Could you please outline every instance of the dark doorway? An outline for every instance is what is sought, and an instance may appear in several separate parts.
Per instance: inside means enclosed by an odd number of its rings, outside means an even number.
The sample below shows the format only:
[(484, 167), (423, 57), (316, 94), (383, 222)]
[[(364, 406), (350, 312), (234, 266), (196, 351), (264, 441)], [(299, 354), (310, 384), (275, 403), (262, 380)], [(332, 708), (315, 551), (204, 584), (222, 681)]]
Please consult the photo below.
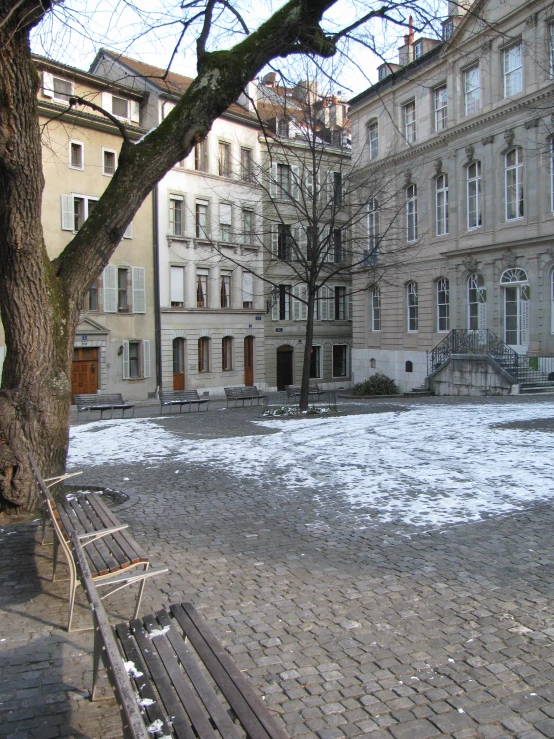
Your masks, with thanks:
[(184, 342), (184, 339), (179, 337), (173, 340), (173, 390), (185, 390)]
[(97, 392), (98, 388), (98, 348), (81, 348), (74, 351), (71, 374), (71, 385), (72, 397), (76, 394), (93, 394)]
[(289, 345), (284, 345), (277, 348), (277, 389), (281, 391), (285, 390), (285, 385), (293, 385), (293, 347)]
[(254, 382), (254, 336), (247, 336), (244, 340), (244, 382), (245, 386), (253, 386)]

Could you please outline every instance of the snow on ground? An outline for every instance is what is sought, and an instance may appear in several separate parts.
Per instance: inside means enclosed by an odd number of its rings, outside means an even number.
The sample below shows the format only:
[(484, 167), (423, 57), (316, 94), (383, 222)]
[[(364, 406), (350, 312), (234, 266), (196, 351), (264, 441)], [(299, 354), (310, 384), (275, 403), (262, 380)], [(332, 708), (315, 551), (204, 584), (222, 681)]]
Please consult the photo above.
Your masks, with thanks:
[(554, 417), (554, 403), (530, 405), (504, 405), (427, 406), (408, 411), (329, 418), (256, 422), (279, 433), (269, 435), (188, 441), (167, 431), (153, 419), (129, 419), (97, 422), (71, 428), (70, 467), (118, 464), (173, 462), (213, 464), (239, 477), (277, 479), (289, 492), (305, 488), (317, 494), (332, 490), (344, 496), (352, 510), (377, 522), (391, 522), (425, 526), (443, 525), (478, 520), (484, 516), (515, 511), (534, 502), (554, 498), (552, 434), (536, 431), (492, 428), (494, 424)]

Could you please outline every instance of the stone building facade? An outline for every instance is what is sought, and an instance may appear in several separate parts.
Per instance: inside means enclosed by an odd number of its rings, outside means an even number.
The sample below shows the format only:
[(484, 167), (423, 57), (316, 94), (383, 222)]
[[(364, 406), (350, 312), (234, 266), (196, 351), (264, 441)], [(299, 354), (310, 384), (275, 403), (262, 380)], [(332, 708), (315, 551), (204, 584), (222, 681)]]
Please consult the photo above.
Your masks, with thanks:
[(426, 354), (454, 329), (476, 332), (488, 329), (520, 355), (546, 355), (554, 353), (554, 213), (552, 104), (554, 95), (554, 13), (549, 2), (490, 1), (472, 4), (465, 13), (462, 4), (450, 3), (450, 17), (443, 23), (443, 39), (416, 39), (409, 33), (399, 52), (399, 64), (381, 64), (378, 82), (352, 100), (353, 158), (362, 174), (385, 171), (391, 182), (398, 214), (397, 234), (407, 247), (404, 262), (388, 269), (385, 261), (379, 265), (381, 278), (354, 296), (353, 375), (358, 382), (379, 370), (394, 378), (404, 391), (421, 384), (428, 374)]

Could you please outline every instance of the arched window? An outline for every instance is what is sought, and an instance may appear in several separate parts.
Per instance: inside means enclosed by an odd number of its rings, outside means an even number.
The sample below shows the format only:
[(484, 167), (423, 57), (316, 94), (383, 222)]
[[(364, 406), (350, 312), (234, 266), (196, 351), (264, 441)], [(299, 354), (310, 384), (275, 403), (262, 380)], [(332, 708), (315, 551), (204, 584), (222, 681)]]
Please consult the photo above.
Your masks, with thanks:
[(475, 273), (468, 278), (468, 324), (469, 330), (481, 330), (487, 328), (486, 307), (486, 290), (482, 275)]
[(467, 200), (467, 228), (470, 230), (482, 226), (481, 197), (481, 163), (478, 161), (473, 161), (466, 168)]
[(450, 330), (449, 315), (449, 280), (445, 278), (440, 278), (436, 283), (436, 296), (437, 316), (436, 323), (438, 332), (447, 332)]
[(377, 158), (379, 154), (379, 145), (378, 124), (377, 120), (373, 120), (369, 122), (367, 129), (368, 135), (368, 139), (369, 157), (371, 161)]
[(370, 369), (375, 369), (376, 367), (376, 360), (375, 358), (371, 358), (370, 361)]
[(521, 147), (515, 147), (505, 155), (505, 197), (506, 219), (508, 221), (518, 219), (524, 217), (523, 165), (523, 156)]
[(228, 336), (222, 338), (222, 371), (228, 371), (232, 370), (233, 366), (233, 338)]
[(210, 339), (207, 337), (201, 337), (198, 341), (198, 373), (208, 373), (210, 370), (210, 350), (209, 352), (210, 344)]
[(379, 287), (375, 286), (371, 291), (371, 330), (375, 332), (381, 330), (381, 295)]
[(435, 179), (435, 193), (436, 215), (436, 232), (437, 236), (447, 235), (449, 230), (448, 195), (448, 177), (445, 173)]
[(406, 285), (407, 313), (407, 324), (408, 332), (418, 332), (418, 286), (416, 282), (412, 281)]
[(376, 199), (372, 199), (368, 202), (367, 209), (367, 220), (368, 238), (366, 262), (369, 264), (377, 264), (379, 253), (379, 215), (378, 202)]
[(505, 324), (504, 339), (507, 344), (519, 350), (526, 350), (529, 342), (529, 313), (530, 287), (526, 272), (520, 268), (511, 268), (504, 271), (501, 277), (500, 281), (504, 294), (504, 318)]
[(413, 371), (413, 362), (409, 360), (408, 359), (405, 363), (405, 371), (408, 373), (412, 373)]
[(418, 224), (417, 201), (417, 186), (413, 184), (406, 188), (405, 194), (406, 202), (406, 219), (407, 241), (410, 242), (416, 241), (418, 237)]

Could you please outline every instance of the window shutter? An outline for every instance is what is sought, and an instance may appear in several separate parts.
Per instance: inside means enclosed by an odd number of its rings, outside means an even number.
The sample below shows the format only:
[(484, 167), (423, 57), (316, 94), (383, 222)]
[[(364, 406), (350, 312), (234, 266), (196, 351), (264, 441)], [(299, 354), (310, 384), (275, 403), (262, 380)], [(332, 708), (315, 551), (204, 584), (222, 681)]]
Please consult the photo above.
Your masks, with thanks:
[(276, 260), (278, 256), (278, 224), (273, 222), (270, 224), (271, 238), (271, 257)]
[(301, 258), (307, 261), (308, 255), (308, 248), (307, 231), (305, 226), (299, 224), (298, 231), (298, 235), (297, 244)]
[(334, 262), (334, 244), (332, 243), (330, 226), (324, 226), (321, 233), (322, 245), (322, 254), (324, 262)]
[(520, 320), (521, 328), (521, 336), (520, 341), (522, 345), (527, 345), (529, 341), (529, 301), (522, 297), (520, 300), (520, 308), (521, 316)]
[(319, 303), (321, 316), (321, 320), (329, 320), (328, 301), (328, 290), (327, 286), (322, 286), (319, 290)]
[(45, 97), (53, 98), (53, 76), (51, 73), (44, 71), (42, 74), (42, 92)]
[(139, 267), (132, 267), (132, 305), (133, 313), (146, 313), (145, 282), (145, 268)]
[(351, 320), (353, 315), (353, 294), (351, 288), (349, 294), (348, 292), (345, 308), (345, 320)]
[(130, 101), (131, 113), (131, 121), (138, 124), (140, 121), (140, 105), (138, 101)]
[(104, 313), (117, 313), (117, 271), (115, 265), (107, 265), (103, 274), (103, 299)]
[(272, 296), (272, 313), (271, 318), (275, 321), (279, 320), (280, 304), (279, 293), (277, 293), (277, 296)]
[(254, 298), (253, 293), (253, 274), (249, 272), (243, 271), (242, 278), (242, 283), (243, 301), (248, 302), (253, 302)]
[(143, 340), (143, 378), (150, 378), (151, 374), (150, 349), (150, 340)]
[(73, 233), (75, 227), (74, 210), (74, 201), (72, 195), (61, 195), (61, 226), (62, 230), (72, 231)]
[(175, 266), (171, 266), (170, 273), (170, 302), (184, 303), (184, 267)]
[(130, 376), (129, 361), (129, 341), (124, 340), (122, 343), (123, 344), (122, 365), (122, 380), (128, 380)]
[(486, 310), (487, 306), (485, 302), (478, 304), (478, 324), (479, 330), (485, 330), (487, 327), (487, 321)]
[(313, 189), (314, 183), (313, 172), (307, 168), (305, 171), (305, 185), (307, 197), (310, 201), (313, 196)]
[(123, 238), (129, 239), (133, 238), (133, 221), (131, 221), (128, 225), (124, 233), (123, 234)]
[[(307, 321), (307, 308), (308, 310), (307, 302), (300, 302), (300, 320)], [(299, 294), (301, 298), (305, 301), (307, 301), (308, 293), (306, 284), (300, 285), (300, 290)]]
[(296, 321), (300, 320), (300, 303), (298, 299), (300, 285), (294, 285), (292, 289), (293, 298), (292, 301), (292, 319)]
[(277, 162), (272, 162), (270, 169), (270, 197), (274, 199), (278, 199), (279, 194), (278, 193), (278, 186), (277, 179), (278, 175)]
[(112, 95), (107, 92), (102, 92), (101, 99), (101, 107), (105, 110), (111, 113), (112, 111)]
[(300, 171), (298, 165), (291, 165), (290, 169), (291, 171), (291, 198), (294, 200), (298, 200), (300, 195), (299, 191), (300, 177)]

